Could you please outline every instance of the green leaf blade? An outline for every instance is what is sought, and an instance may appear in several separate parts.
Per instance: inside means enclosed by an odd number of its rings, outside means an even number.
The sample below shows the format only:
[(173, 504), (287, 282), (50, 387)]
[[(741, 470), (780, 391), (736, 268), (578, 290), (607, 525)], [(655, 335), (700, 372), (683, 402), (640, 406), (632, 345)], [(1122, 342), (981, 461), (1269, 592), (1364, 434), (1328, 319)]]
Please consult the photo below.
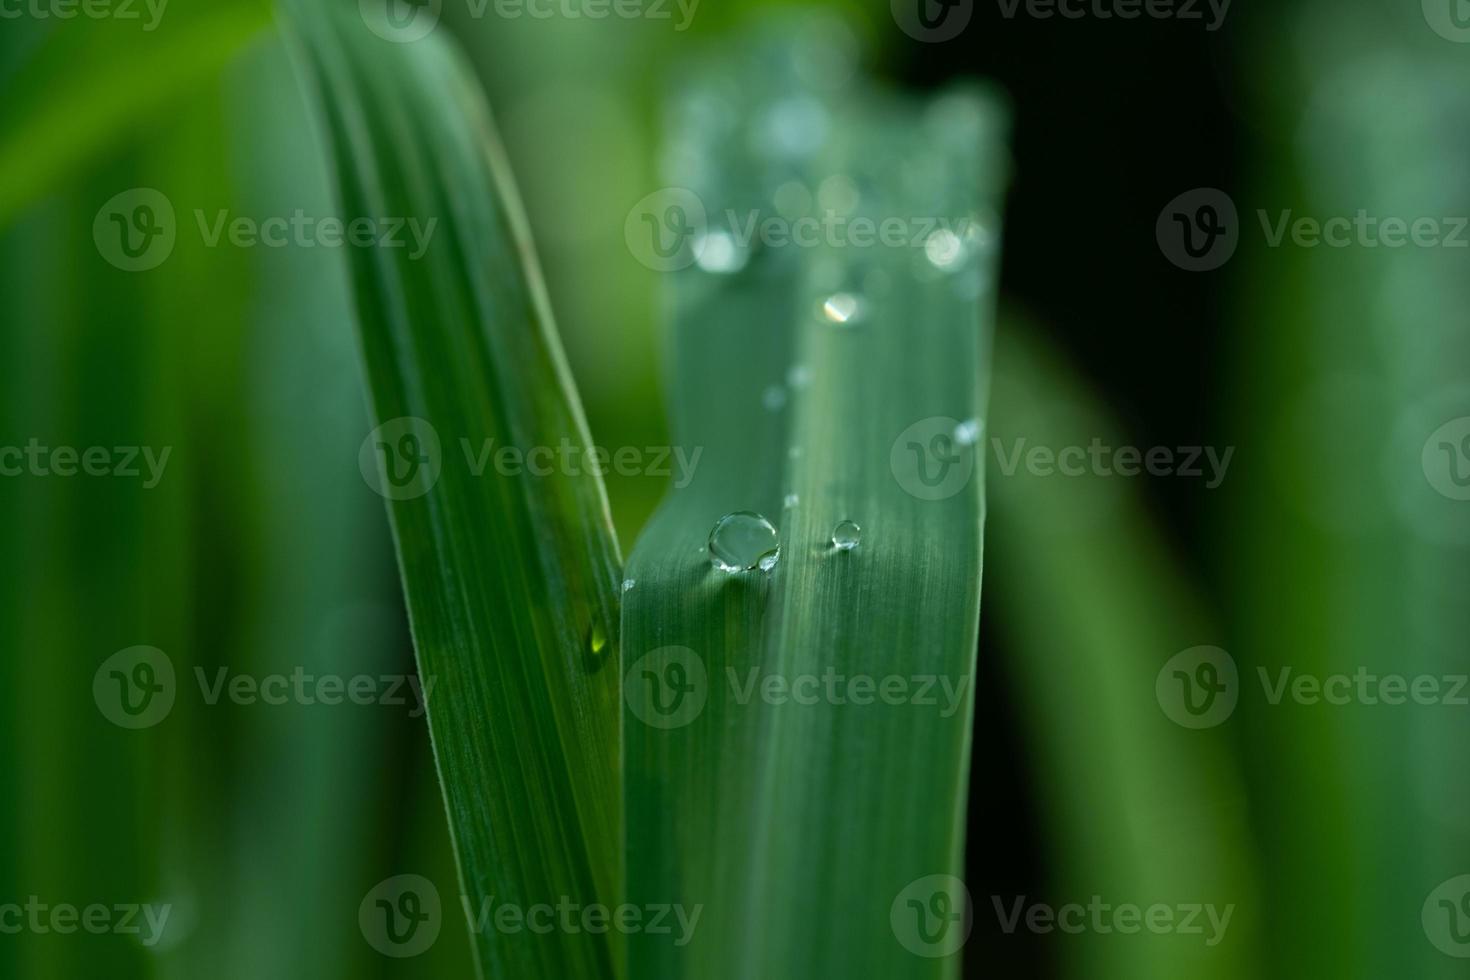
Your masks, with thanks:
[[(335, 156), (344, 219), (394, 216), (438, 223), (422, 257), (388, 248), (350, 250), (364, 357), (376, 419), (422, 419), (399, 425), (423, 447), (437, 437), (441, 446), (439, 477), (426, 492), (391, 501), (390, 511), (421, 672), (438, 685), (429, 700), (430, 724), (479, 958), (487, 976), (613, 976), (615, 948), (606, 935), (563, 930), (503, 932), (477, 918), (498, 905), (612, 902), (620, 887), (619, 679), (611, 643), (593, 652), (588, 636), (614, 637), (621, 563), (600, 480), (590, 468), (553, 465), (543, 477), (530, 454), (535, 447), (586, 447), (590, 442), (551, 322), (533, 253), (483, 101), (459, 57), (433, 37), (409, 44), (389, 44), (349, 17), (299, 8), (303, 61), (320, 90), (324, 121)], [(510, 446), (529, 464), (506, 468), (493, 454)]]

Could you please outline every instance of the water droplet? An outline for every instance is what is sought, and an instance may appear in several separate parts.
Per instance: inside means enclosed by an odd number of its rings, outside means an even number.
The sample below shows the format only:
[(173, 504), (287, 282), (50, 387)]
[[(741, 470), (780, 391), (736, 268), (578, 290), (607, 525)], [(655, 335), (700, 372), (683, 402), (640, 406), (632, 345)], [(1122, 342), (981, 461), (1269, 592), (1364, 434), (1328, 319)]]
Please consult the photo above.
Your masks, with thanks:
[(803, 365), (795, 365), (788, 370), (787, 377), (787, 382), (790, 387), (796, 389), (804, 388), (809, 383), (811, 375), (810, 369)]
[(626, 593), (632, 590), (636, 584), (636, 580), (631, 578), (623, 580), (621, 587), (622, 592)]
[(762, 397), (763, 404), (768, 411), (778, 411), (785, 405), (787, 398), (784, 388), (778, 385), (770, 385), (764, 391)]
[(793, 460), (802, 457), (802, 449), (798, 446), (791, 446), (788, 450), (787, 457)]
[(838, 523), (834, 529), (832, 537), (833, 544), (838, 550), (847, 551), (855, 549), (859, 544), (861, 532), (859, 525), (850, 520), (843, 520)]
[(698, 266), (705, 271), (720, 274), (729, 274), (740, 271), (747, 264), (749, 257), (748, 249), (741, 246), (729, 232), (717, 229), (708, 232), (696, 238), (693, 245)]
[(724, 572), (737, 572), (758, 568), (767, 570), (774, 565), (779, 557), (779, 542), (777, 529), (762, 515), (748, 511), (739, 511), (724, 516), (717, 521), (710, 533), (708, 544), (711, 563)]
[(964, 257), (964, 246), (960, 238), (952, 231), (946, 228), (941, 228), (929, 235), (925, 242), (924, 248), (926, 257), (935, 267), (947, 271), (956, 268)]
[(975, 418), (971, 418), (957, 424), (954, 430), (953, 438), (956, 443), (967, 446), (973, 445), (978, 441), (982, 427), (981, 421)]
[(822, 306), (822, 313), (830, 322), (841, 324), (855, 323), (861, 319), (863, 312), (863, 304), (859, 297), (850, 293), (841, 292), (833, 294), (825, 300)]
[(799, 496), (793, 492), (785, 496), (784, 501), (784, 509), (792, 509), (798, 506), (799, 500)]

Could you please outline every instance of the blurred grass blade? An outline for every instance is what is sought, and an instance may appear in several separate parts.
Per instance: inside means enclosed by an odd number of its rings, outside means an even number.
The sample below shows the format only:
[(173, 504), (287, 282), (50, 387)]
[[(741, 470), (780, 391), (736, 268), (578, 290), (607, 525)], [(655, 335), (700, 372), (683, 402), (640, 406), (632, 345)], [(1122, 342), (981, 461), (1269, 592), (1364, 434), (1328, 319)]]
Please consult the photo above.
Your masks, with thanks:
[[(1087, 904), (1093, 895), (1112, 903), (1213, 905), (1228, 920), (1215, 937), (1176, 933), (1117, 937), (1098, 932), (1069, 936), (1062, 975), (1069, 978), (1234, 978), (1259, 975), (1256, 873), (1244, 784), (1231, 752), (1230, 726), (1195, 731), (1170, 719), (1172, 688), (1159, 689), (1159, 674), (1182, 652), (1220, 643), (1219, 633), (1208, 629), (1124, 476), (1095, 473), (1079, 476), (1020, 465), (1022, 451), (1123, 444), (1114, 426), (1081, 385), (1025, 326), (1007, 317), (998, 333), (989, 443), (1001, 465), (991, 471), (991, 581), (986, 600), (1005, 622), (1021, 716), (1031, 722), (1026, 735), (1036, 747), (1034, 764), (1055, 875), (1048, 883), (1054, 904)], [(1201, 724), (1219, 724), (1227, 715), (1238, 686), (1201, 716)]]
[[(433, 684), (428, 713), (469, 910), (476, 921), (486, 906), (615, 902), (619, 871), (619, 682), (614, 643), (620, 560), (599, 479), (587, 468), (566, 468), (544, 477), (497, 475), (493, 464), (476, 473), (484, 449), (588, 446), (587, 430), (564, 366), (524, 227), (482, 97), (468, 69), (439, 33), (412, 43), (391, 43), (370, 32), (356, 14), (304, 2), (290, 7), (306, 72), (320, 96), (321, 117), (332, 149), (344, 220), (401, 218), (436, 225), (421, 258), (408, 248), (352, 249), (352, 275), (368, 381), (377, 421), (364, 452), (382, 464), (379, 487), (387, 494), (421, 675)], [(607, 934), (568, 931), (501, 933), (486, 925), (474, 937), (481, 966), (492, 977), (611, 977), (615, 958)], [(444, 895), (446, 917), (456, 917), (453, 898)]]
[[(850, 39), (839, 24), (784, 22), (731, 57), (704, 62), (696, 79), (682, 78), (672, 126), (673, 185), (629, 220), (646, 236), (635, 249), (655, 265), (670, 251), (668, 233), (693, 229), (669, 284), (674, 306), (672, 421), (677, 447), (699, 463), (692, 481), (671, 491), (631, 555), (623, 615), (629, 895), (634, 906), (676, 905), (693, 929), (630, 940), (630, 977), (934, 977), (955, 975), (964, 896), (956, 876), (962, 867), (981, 559), (982, 479), (974, 448), (956, 428), (981, 413), (996, 230), (992, 207), (1001, 179), (1001, 121), (988, 100), (966, 91), (917, 105), (854, 82)], [(756, 511), (780, 526), (780, 558), (770, 573), (716, 571), (703, 547), (718, 518), (736, 511)], [(745, 244), (749, 216), (770, 219), (775, 190), (785, 218), (836, 216), (826, 232)], [(879, 698), (867, 685), (887, 678), (914, 690), (928, 677), (931, 697)], [(858, 242), (863, 226), (898, 220), (901, 243)], [(862, 528), (854, 551), (833, 548), (833, 528), (846, 519)], [(927, 942), (910, 903), (939, 912), (938, 938)], [(759, 693), (773, 674), (799, 696), (784, 699)], [(837, 693), (810, 698), (812, 683), (831, 673)]]
[[(270, 20), (270, 6), (263, 0), (224, 0), (157, 8), (161, 16), (154, 22), (151, 12), (135, 22), (89, 19), (67, 20), (24, 53), (18, 69), (0, 74), (6, 97), (0, 105), (0, 227), (31, 200), (63, 181), (87, 160), (133, 132), (154, 111), (181, 100), (219, 72), (247, 42), (260, 35)], [(6, 20), (6, 31), (42, 30), (39, 26)]]

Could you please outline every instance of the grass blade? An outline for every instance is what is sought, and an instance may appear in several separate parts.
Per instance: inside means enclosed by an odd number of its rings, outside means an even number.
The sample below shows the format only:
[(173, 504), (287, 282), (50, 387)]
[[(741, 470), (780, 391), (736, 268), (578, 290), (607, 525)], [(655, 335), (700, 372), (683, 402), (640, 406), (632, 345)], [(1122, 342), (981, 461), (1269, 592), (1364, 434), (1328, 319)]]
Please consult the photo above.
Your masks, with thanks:
[[(725, 214), (771, 216), (771, 190), (800, 184), (841, 207), (845, 221), (898, 217), (911, 233), (899, 246), (856, 247), (843, 228), (808, 247), (770, 244), (744, 254), (716, 229), (698, 263), (673, 274), (673, 425), (676, 446), (701, 459), (692, 483), (671, 492), (631, 556), (624, 606), (629, 890), (633, 905), (677, 904), (695, 925), (691, 936), (639, 936), (629, 945), (631, 977), (952, 976), (958, 956), (915, 956), (913, 931), (890, 917), (912, 883), (961, 869), (981, 560), (982, 482), (973, 447), (952, 442), (956, 424), (981, 414), (994, 222), (988, 216), (999, 181), (997, 113), (978, 96), (951, 94), (922, 107), (850, 83), (841, 31), (821, 21), (757, 41), (744, 53), (703, 73), (676, 108), (673, 182), (687, 186), (718, 230)], [(959, 690), (953, 705), (858, 703), (843, 696), (775, 703), (745, 686), (774, 674), (789, 684), (828, 673), (849, 680), (928, 675)], [(780, 524), (781, 556), (771, 573), (717, 571), (702, 548), (717, 518), (746, 509)], [(942, 437), (957, 469), (940, 494), (927, 493), (907, 449)], [(862, 526), (861, 543), (850, 553), (832, 548), (833, 526), (846, 518)], [(937, 239), (923, 217), (975, 221)], [(845, 929), (812, 929), (815, 922), (849, 924)]]
[[(352, 270), (367, 376), (380, 438), (390, 449), (441, 444), (442, 459), (423, 463), (389, 505), (421, 674), (436, 685), (429, 701), (430, 724), (468, 905), (477, 916), (486, 901), (525, 907), (538, 903), (613, 901), (619, 872), (618, 675), (612, 660), (620, 561), (599, 478), (586, 467), (539, 477), (475, 471), (482, 448), (588, 446), (586, 428), (567, 376), (526, 234), (481, 95), (464, 63), (439, 36), (399, 45), (374, 36), (356, 17), (302, 4), (292, 8), (307, 72), (319, 92), (344, 218), (410, 218), (438, 224), (422, 258), (401, 249), (353, 250)], [(606, 935), (571, 931), (501, 933), (482, 928), (475, 939), (482, 968), (493, 977), (611, 976), (615, 957)]]

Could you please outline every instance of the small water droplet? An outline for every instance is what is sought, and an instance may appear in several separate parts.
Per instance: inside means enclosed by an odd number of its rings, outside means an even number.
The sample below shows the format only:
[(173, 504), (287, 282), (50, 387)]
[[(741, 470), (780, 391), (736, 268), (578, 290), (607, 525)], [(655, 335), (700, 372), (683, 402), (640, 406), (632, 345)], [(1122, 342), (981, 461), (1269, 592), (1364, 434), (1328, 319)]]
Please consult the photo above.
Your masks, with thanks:
[(851, 293), (841, 292), (833, 294), (826, 299), (822, 306), (822, 313), (830, 322), (841, 324), (857, 323), (861, 318), (863, 313), (863, 304), (859, 297)]
[(715, 229), (697, 237), (693, 244), (697, 264), (704, 271), (720, 274), (729, 274), (737, 272), (744, 268), (749, 258), (749, 251), (738, 243), (732, 234), (723, 230)]
[(964, 244), (954, 232), (946, 228), (941, 228), (929, 235), (925, 242), (924, 248), (926, 257), (931, 264), (942, 270), (948, 271), (958, 267), (964, 257)]
[(798, 506), (799, 502), (799, 498), (797, 494), (791, 493), (785, 496), (783, 504), (785, 509), (792, 509)]
[(811, 375), (810, 369), (803, 365), (794, 365), (789, 370), (787, 374), (787, 383), (792, 388), (798, 389), (803, 388), (809, 383)]
[(793, 459), (799, 459), (802, 455), (802, 449), (798, 446), (793, 446), (788, 449), (788, 458)]
[(623, 580), (621, 587), (622, 592), (626, 593), (632, 590), (636, 584), (636, 580), (631, 578)]
[(777, 529), (760, 514), (748, 511), (740, 511), (726, 515), (718, 520), (710, 532), (708, 545), (711, 562), (716, 568), (726, 572), (737, 572), (760, 568), (767, 571), (779, 559), (779, 541)]
[(982, 427), (981, 421), (975, 418), (971, 418), (957, 424), (954, 431), (953, 438), (958, 444), (968, 446), (973, 445), (978, 441)]
[(838, 550), (847, 551), (855, 549), (859, 544), (861, 532), (859, 525), (850, 520), (842, 520), (835, 526), (832, 537), (833, 544)]
[(787, 398), (784, 388), (778, 385), (770, 385), (763, 391), (762, 401), (765, 408), (770, 411), (778, 411), (785, 405)]

